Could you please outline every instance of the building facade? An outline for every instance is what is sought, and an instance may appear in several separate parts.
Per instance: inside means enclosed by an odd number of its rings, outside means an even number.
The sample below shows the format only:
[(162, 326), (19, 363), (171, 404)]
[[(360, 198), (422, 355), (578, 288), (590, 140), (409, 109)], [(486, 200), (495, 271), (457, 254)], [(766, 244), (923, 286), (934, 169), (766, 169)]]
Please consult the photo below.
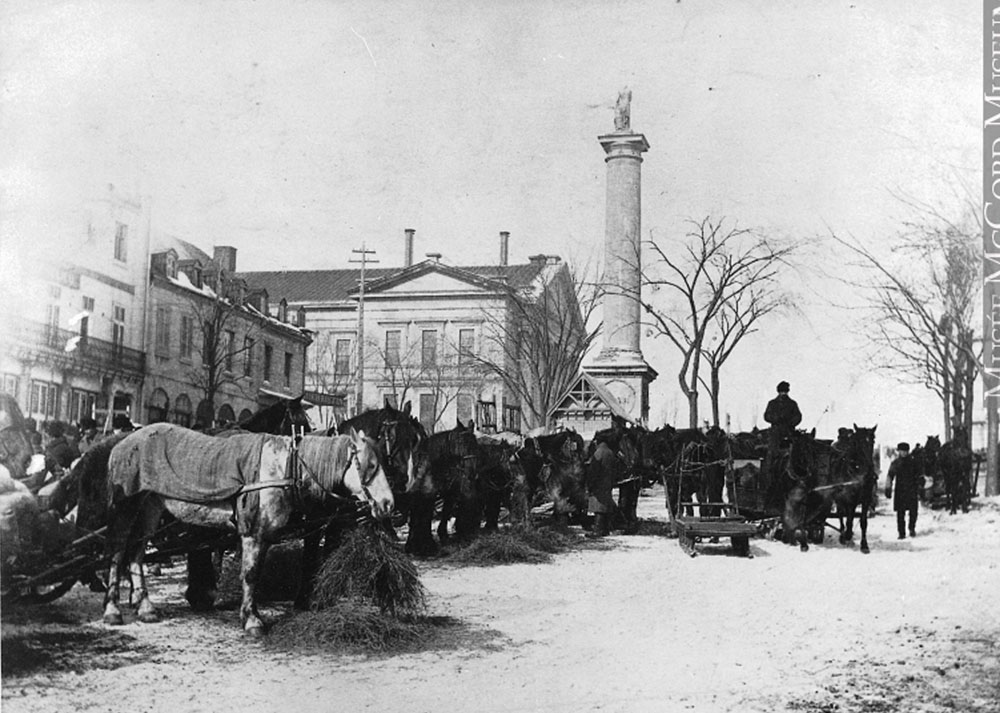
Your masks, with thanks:
[[(309, 332), (297, 324), (300, 315), (269, 304), (266, 292), (249, 293), (244, 283), (234, 277), (236, 249), (220, 246), (212, 257), (190, 243), (159, 234), (151, 227), (149, 202), (109, 184), (100, 194), (68, 207), (44, 206), (3, 221), (0, 253), (0, 389), (14, 396), (25, 414), (40, 423), (56, 419), (75, 423), (88, 416), (109, 427), (114, 415), (123, 414), (138, 424), (166, 420), (190, 426), (232, 422), (279, 398), (302, 395)], [(215, 317), (214, 357), (206, 360), (205, 320)]]
[(134, 417), (141, 407), (145, 357), (145, 310), (148, 298), (147, 269), (150, 243), (148, 202), (110, 186), (68, 214), (42, 211), (32, 218), (16, 216), (4, 226), (0, 318), (0, 371), (3, 391), (14, 395), (25, 414), (40, 422), (57, 419), (75, 422), (86, 415), (102, 419), (116, 413)]
[(413, 230), (406, 230), (406, 261), (402, 267), (365, 269), (363, 319), (359, 321), (360, 269), (240, 273), (251, 288), (287, 296), (289, 307), (303, 310), (306, 325), (316, 336), (308, 364), (305, 389), (341, 397), (344, 406), (321, 411), (326, 423), (332, 424), (361, 411), (388, 403), (400, 407), (410, 401), (413, 412), (431, 432), (473, 420), (482, 431), (518, 430), (538, 424), (524, 423), (521, 400), (497, 372), (514, 369), (507, 341), (516, 337), (512, 300), (517, 296), (550, 288), (568, 281), (568, 270), (558, 257), (537, 255), (526, 264), (506, 264), (507, 233), (501, 233), (501, 252), (499, 264), (461, 267), (444, 263), (439, 254), (430, 254), (427, 260), (412, 263)]
[(236, 249), (226, 246), (216, 246), (212, 258), (192, 244), (172, 238), (159, 238), (151, 260), (147, 364), (144, 386), (144, 423), (168, 421), (189, 427), (204, 428), (238, 422), (279, 398), (292, 398), (302, 395), (310, 332), (299, 325), (300, 313), (289, 314), (279, 305), (273, 316), (266, 291), (249, 291), (245, 281), (235, 276)]

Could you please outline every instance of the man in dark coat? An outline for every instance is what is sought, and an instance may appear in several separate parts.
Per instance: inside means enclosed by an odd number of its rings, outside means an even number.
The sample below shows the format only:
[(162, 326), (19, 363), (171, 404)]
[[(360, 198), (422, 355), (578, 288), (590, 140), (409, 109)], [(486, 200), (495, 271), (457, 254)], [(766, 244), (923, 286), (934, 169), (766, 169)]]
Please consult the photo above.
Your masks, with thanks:
[(585, 478), (589, 499), (588, 509), (595, 515), (590, 537), (602, 537), (610, 533), (610, 519), (615, 507), (612, 495), (622, 464), (619, 458), (606, 443), (602, 442), (597, 445), (585, 470)]
[(892, 489), (894, 479), (896, 484), (895, 495), (892, 500), (897, 519), (898, 539), (906, 539), (906, 516), (909, 512), (909, 536), (914, 537), (918, 511), (919, 489), (919, 473), (916, 461), (909, 453), (910, 449), (909, 443), (898, 443), (897, 449), (898, 455), (889, 468), (888, 477), (885, 493), (886, 498), (892, 497), (893, 493)]
[(66, 424), (60, 421), (54, 421), (47, 424), (44, 442), (44, 451), (47, 470), (58, 477), (64, 470), (68, 470), (75, 459), (80, 457), (79, 451), (67, 438), (65, 432)]
[(781, 450), (786, 447), (802, 417), (797, 403), (789, 397), (790, 386), (787, 381), (781, 381), (777, 386), (777, 396), (768, 403), (765, 411), (764, 418), (770, 426), (768, 432), (768, 447), (764, 467), (765, 482), (769, 483), (769, 503), (775, 507), (783, 500), (783, 485), (777, 476), (781, 459)]

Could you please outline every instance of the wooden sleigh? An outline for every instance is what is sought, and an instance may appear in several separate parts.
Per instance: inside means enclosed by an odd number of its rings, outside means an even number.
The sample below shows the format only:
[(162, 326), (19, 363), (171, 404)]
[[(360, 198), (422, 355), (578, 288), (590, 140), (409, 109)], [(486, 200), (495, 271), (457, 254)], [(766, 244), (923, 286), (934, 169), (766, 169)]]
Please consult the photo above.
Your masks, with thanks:
[[(670, 478), (664, 477), (664, 487), (667, 509), (673, 531), (677, 536), (679, 545), (684, 552), (694, 558), (697, 554), (696, 545), (706, 540), (717, 541), (722, 538), (729, 538), (735, 555), (753, 558), (749, 543), (749, 538), (758, 534), (758, 526), (748, 521), (739, 511), (734, 503), (714, 502), (697, 502), (682, 499), (684, 474), (693, 470), (684, 463), (680, 463), (676, 477)], [(675, 489), (671, 489), (672, 481), (677, 484)]]

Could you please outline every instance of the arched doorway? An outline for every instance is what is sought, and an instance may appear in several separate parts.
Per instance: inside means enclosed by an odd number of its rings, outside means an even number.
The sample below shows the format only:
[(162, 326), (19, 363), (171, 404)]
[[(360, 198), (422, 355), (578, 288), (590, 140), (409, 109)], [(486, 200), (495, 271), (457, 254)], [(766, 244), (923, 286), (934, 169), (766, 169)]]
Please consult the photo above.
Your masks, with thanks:
[(167, 394), (162, 388), (158, 388), (153, 391), (147, 406), (147, 423), (150, 424), (166, 421), (169, 409), (169, 399)]
[(214, 425), (214, 415), (208, 401), (202, 400), (198, 405), (195, 416), (195, 422), (193, 427), (198, 430), (202, 430), (210, 428)]
[(218, 425), (229, 425), (236, 422), (235, 413), (232, 407), (228, 404), (224, 404), (219, 408), (218, 415)]
[(174, 410), (173, 423), (189, 428), (191, 427), (192, 419), (192, 408), (190, 399), (186, 394), (182, 394), (175, 399)]
[(253, 416), (253, 412), (248, 409), (244, 408), (239, 415), (238, 422), (243, 423), (251, 417)]

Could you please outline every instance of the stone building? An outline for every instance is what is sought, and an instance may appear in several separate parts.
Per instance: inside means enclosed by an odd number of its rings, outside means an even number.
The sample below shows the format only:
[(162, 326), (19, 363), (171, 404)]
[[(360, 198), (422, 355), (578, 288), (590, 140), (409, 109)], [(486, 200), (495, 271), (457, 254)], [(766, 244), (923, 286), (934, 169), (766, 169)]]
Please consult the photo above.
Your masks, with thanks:
[(281, 303), (273, 312), (266, 290), (249, 290), (244, 280), (236, 276), (236, 248), (216, 245), (212, 257), (187, 241), (157, 235), (151, 260), (147, 363), (144, 387), (144, 423), (167, 421), (190, 427), (205, 427), (238, 421), (279, 398), (299, 397), (303, 390), (307, 348), (311, 342), (311, 334), (300, 325), (303, 316), (296, 312), (289, 314)]
[(537, 301), (540, 294), (570, 294), (571, 312), (577, 316), (571, 327), (583, 331), (567, 267), (557, 256), (535, 255), (525, 264), (507, 264), (509, 233), (500, 233), (500, 259), (493, 265), (455, 266), (444, 262), (439, 253), (430, 253), (425, 261), (413, 262), (414, 230), (406, 229), (404, 266), (365, 268), (362, 349), (358, 350), (360, 269), (240, 273), (251, 288), (285, 296), (289, 307), (303, 310), (306, 325), (315, 335), (309, 359), (305, 389), (339, 396), (345, 400), (341, 409), (321, 409), (322, 419), (331, 424), (364, 409), (379, 407), (387, 401), (401, 408), (409, 400), (414, 413), (429, 429), (451, 428), (458, 421), (474, 420), (481, 430), (520, 430), (534, 426), (522, 411), (521, 399), (487, 363), (514, 369), (509, 341), (516, 334), (513, 304), (515, 294)]
[(3, 391), (14, 395), (25, 414), (40, 422), (55, 419), (77, 421), (86, 415), (104, 419), (110, 411), (134, 417), (140, 408), (145, 356), (144, 323), (150, 238), (148, 202), (110, 185), (64, 212), (51, 205), (5, 218), (2, 237), (3, 253), (0, 259), (0, 371)]

